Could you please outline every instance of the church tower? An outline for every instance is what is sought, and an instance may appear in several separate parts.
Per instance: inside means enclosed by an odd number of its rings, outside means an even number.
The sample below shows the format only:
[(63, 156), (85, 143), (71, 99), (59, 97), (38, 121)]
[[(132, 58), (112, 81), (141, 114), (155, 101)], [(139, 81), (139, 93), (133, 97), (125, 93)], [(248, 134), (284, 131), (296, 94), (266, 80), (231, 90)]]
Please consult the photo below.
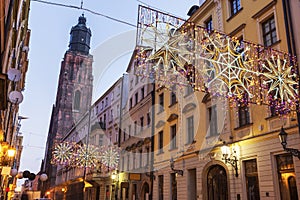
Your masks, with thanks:
[(44, 190), (54, 186), (56, 179), (56, 174), (57, 170), (55, 165), (51, 165), (52, 152), (54, 145), (66, 137), (75, 124), (80, 120), (89, 109), (91, 105), (92, 95), (92, 85), (93, 81), (92, 68), (93, 57), (89, 54), (90, 46), (91, 30), (86, 25), (86, 19), (83, 14), (78, 20), (78, 24), (72, 27), (70, 34), (69, 48), (66, 52), (62, 61), (60, 71), (55, 105), (53, 105), (51, 118), (47, 141), (46, 145), (45, 156), (42, 170), (48, 175), (48, 180), (43, 184)]

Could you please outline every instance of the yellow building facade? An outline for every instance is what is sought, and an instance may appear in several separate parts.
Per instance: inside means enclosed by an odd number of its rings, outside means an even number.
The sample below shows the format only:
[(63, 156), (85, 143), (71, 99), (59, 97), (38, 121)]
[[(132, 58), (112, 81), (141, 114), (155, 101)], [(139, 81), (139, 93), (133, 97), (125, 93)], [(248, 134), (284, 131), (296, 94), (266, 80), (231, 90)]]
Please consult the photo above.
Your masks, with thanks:
[[(280, 116), (270, 106), (253, 104), (245, 105), (229, 105), (228, 101), (212, 97), (208, 94), (200, 91), (191, 92), (189, 88), (174, 88), (170, 90), (156, 86), (155, 99), (156, 104), (155, 113), (154, 158), (155, 178), (153, 184), (153, 199), (282, 199), (298, 199), (300, 190), (299, 169), (299, 159), (284, 150), (278, 137), (279, 133), (284, 130), (287, 134), (287, 148), (300, 149), (300, 139), (296, 114)], [(281, 51), (290, 52), (288, 43), (292, 39), (287, 35), (286, 11), (287, 1), (270, 0), (266, 1), (230, 0), (219, 1), (207, 0), (194, 12), (188, 20), (208, 30), (214, 30), (224, 33), (241, 41), (246, 41)], [(295, 7), (300, 5), (289, 1), (296, 17)], [(299, 48), (299, 43), (295, 35), (296, 40), (293, 45)], [(295, 26), (294, 33), (298, 31)]]

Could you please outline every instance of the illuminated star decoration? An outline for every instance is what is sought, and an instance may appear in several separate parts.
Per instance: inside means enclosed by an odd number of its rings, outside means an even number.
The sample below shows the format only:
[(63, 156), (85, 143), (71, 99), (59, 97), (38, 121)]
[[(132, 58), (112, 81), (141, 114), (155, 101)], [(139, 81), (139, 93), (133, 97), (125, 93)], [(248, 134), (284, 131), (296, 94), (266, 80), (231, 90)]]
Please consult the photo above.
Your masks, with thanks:
[(83, 144), (85, 145), (78, 145), (77, 149), (76, 150), (76, 154), (74, 162), (74, 165), (80, 167), (85, 167), (92, 168), (97, 166), (99, 158), (99, 149), (96, 147), (92, 145), (87, 145)]
[(103, 146), (101, 150), (100, 156), (100, 160), (103, 165), (109, 169), (107, 170), (112, 170), (117, 168), (119, 164), (119, 148), (115, 146)]
[(282, 60), (278, 54), (277, 56), (271, 55), (271, 57), (264, 60), (266, 61), (262, 63), (263, 70), (265, 71), (263, 74), (263, 84), (267, 89), (267, 93), (269, 97), (270, 104), (276, 109), (282, 109), (282, 107), (286, 107), (285, 104), (289, 107), (295, 107), (294, 101), (298, 93), (298, 89), (296, 80), (297, 76), (293, 70), (293, 66), (288, 66), (287, 61), (284, 57)]
[[(139, 49), (137, 58), (140, 58), (138, 64), (142, 70), (137, 70), (136, 74), (140, 76), (147, 77), (153, 76), (158, 84), (170, 88), (173, 84), (186, 85), (185, 77), (182, 77), (182, 73), (187, 74), (186, 65), (191, 64), (193, 54), (191, 50), (193, 45), (193, 40), (185, 34), (184, 34), (178, 29), (184, 21), (170, 16), (162, 16), (161, 18), (159, 13), (149, 12), (145, 11), (145, 13), (140, 13), (141, 16), (149, 15), (158, 16), (158, 17), (139, 28), (140, 38), (138, 47)], [(148, 54), (145, 59), (141, 59), (145, 53)]]
[(70, 143), (66, 142), (61, 142), (63, 143), (59, 143), (54, 146), (54, 150), (52, 152), (52, 163), (55, 164), (63, 165), (67, 165), (71, 164), (73, 157), (74, 150), (72, 145)]

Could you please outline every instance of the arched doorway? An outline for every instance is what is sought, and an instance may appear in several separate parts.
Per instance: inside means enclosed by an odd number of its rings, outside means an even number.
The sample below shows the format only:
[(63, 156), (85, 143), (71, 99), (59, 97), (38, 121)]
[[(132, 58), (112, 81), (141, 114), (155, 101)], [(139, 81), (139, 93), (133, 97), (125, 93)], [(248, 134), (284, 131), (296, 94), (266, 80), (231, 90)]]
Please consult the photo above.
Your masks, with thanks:
[(207, 194), (208, 200), (228, 200), (228, 192), (227, 179), (227, 175), (225, 169), (220, 165), (212, 165), (208, 171), (207, 178)]
[(145, 182), (142, 188), (141, 199), (141, 200), (145, 200), (150, 198), (148, 197), (149, 195), (149, 184), (146, 182)]

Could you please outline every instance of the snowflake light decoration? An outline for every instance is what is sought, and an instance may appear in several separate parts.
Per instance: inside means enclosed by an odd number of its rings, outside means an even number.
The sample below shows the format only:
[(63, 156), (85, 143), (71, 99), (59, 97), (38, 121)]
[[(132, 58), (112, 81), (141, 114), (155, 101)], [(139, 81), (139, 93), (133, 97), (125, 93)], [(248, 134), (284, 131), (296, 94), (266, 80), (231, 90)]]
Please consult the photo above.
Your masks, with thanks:
[(222, 35), (218, 33), (214, 33), (210, 34), (208, 32), (204, 32), (205, 38), (202, 42), (201, 48), (198, 49), (199, 51), (197, 58), (198, 59), (202, 60), (202, 65), (199, 65), (202, 77), (209, 92), (213, 95), (227, 96), (230, 97), (235, 96), (242, 99), (244, 92), (251, 98), (254, 96), (252, 89), (253, 82), (255, 82), (255, 77), (256, 77), (253, 73), (252, 66), (253, 60), (247, 58), (248, 47), (243, 48), (241, 43), (237, 40), (234, 40), (226, 35)]
[(100, 156), (100, 160), (102, 164), (106, 167), (107, 167), (108, 170), (112, 170), (117, 168), (119, 164), (119, 148), (115, 146), (103, 146), (101, 150)]
[(52, 163), (55, 164), (64, 165), (68, 165), (72, 163), (74, 153), (74, 149), (72, 144), (67, 142), (63, 142), (59, 143), (54, 146), (54, 150), (52, 152)]
[(97, 166), (99, 159), (99, 149), (96, 147), (92, 145), (87, 145), (83, 144), (85, 145), (78, 145), (77, 147), (75, 156), (74, 165), (80, 167), (85, 167), (92, 168)]

